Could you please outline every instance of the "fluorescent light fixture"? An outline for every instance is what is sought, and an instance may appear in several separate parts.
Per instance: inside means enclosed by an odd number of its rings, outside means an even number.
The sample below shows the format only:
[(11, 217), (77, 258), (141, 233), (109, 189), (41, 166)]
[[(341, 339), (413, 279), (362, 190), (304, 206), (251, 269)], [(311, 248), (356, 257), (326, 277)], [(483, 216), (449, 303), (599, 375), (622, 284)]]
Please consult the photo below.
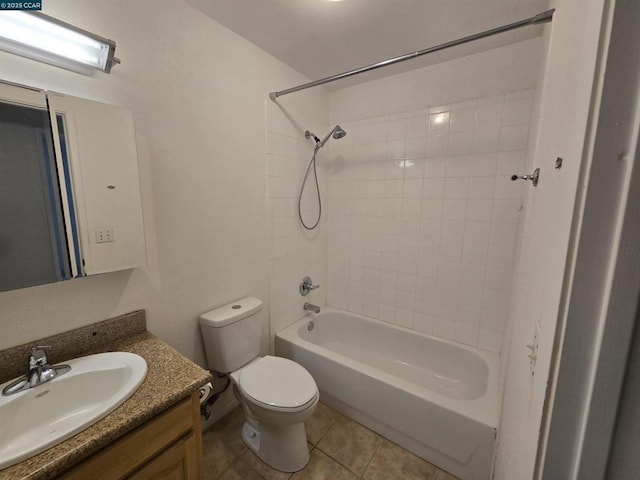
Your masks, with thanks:
[(80, 73), (90, 74), (94, 68), (110, 74), (112, 66), (120, 62), (114, 55), (116, 46), (114, 42), (55, 19), (38, 12), (29, 13), (20, 11), (5, 11), (0, 13), (0, 50), (37, 60)]

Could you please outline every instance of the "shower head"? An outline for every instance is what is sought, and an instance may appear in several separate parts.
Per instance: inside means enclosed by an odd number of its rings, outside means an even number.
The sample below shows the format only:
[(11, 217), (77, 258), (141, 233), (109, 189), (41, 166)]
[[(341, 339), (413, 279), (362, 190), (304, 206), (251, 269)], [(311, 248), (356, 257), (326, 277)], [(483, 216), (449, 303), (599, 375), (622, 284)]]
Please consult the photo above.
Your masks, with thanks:
[(338, 125), (336, 125), (325, 137), (323, 140), (318, 143), (316, 138), (317, 145), (316, 146), (317, 149), (322, 148), (329, 138), (330, 137), (331, 137), (335, 139), (340, 139), (346, 136), (346, 131), (345, 131)]
[(347, 133), (338, 125), (336, 125), (335, 129), (334, 127), (332, 138), (336, 139), (340, 139), (344, 137)]

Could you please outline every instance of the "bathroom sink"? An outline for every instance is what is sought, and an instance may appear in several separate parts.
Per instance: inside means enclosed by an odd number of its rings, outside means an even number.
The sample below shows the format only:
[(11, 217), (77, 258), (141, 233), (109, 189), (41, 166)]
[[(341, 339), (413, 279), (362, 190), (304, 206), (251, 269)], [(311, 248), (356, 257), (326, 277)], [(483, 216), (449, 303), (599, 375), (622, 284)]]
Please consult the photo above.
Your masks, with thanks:
[[(110, 352), (82, 357), (66, 362), (72, 368), (69, 372), (56, 377), (50, 381), (9, 396), (0, 396), (0, 469), (13, 465), (67, 439), (96, 422), (115, 409), (134, 393), (146, 376), (147, 364), (143, 358), (135, 354), (123, 352)], [(9, 383), (0, 385), (0, 391)]]

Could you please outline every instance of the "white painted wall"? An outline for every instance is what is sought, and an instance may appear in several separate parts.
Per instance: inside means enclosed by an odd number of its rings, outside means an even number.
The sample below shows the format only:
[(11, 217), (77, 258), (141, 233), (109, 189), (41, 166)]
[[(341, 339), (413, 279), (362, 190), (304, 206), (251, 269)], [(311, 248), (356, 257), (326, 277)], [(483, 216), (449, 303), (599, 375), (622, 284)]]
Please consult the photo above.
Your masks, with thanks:
[[(553, 23), (545, 28), (551, 29), (550, 44), (542, 89), (539, 126), (533, 166), (542, 168), (539, 187), (529, 189), (523, 232), (523, 243), (518, 264), (513, 307), (513, 330), (506, 364), (507, 368), (498, 444), (495, 479), (533, 479), (545, 398), (563, 289), (578, 182), (582, 167), (604, 0), (568, 0), (557, 3)], [(535, 376), (530, 373), (527, 344), (531, 342), (536, 323), (540, 330)], [(564, 159), (562, 170), (555, 170), (555, 159), (559, 156)]]
[[(45, 3), (43, 12), (117, 41), (117, 55), (123, 62), (109, 75), (83, 76), (0, 52), (1, 78), (129, 108), (134, 111), (142, 188), (142, 196), (149, 263), (147, 267), (25, 289), (0, 293), (0, 348), (5, 348), (141, 308), (147, 309), (149, 330), (204, 366), (204, 357), (197, 320), (200, 313), (248, 294), (262, 298), (268, 308), (268, 226), (266, 221), (265, 102), (267, 92), (307, 81), (301, 75), (179, 0), (84, 2), (61, 0)], [(321, 88), (282, 99), (282, 104), (301, 112), (312, 111), (326, 117), (328, 98)], [(262, 312), (267, 332), (267, 307)]]
[(640, 154), (638, 133), (640, 129), (640, 58), (637, 54), (637, 46), (640, 41), (640, 11), (635, 3), (622, 0), (606, 3), (597, 76), (598, 80), (590, 132), (593, 144), (585, 164), (589, 169), (582, 179), (581, 216), (570, 294), (563, 322), (562, 348), (554, 381), (547, 421), (548, 426), (543, 478), (592, 479), (634, 479), (638, 477), (638, 385), (638, 300), (640, 293), (638, 234), (640, 230)]

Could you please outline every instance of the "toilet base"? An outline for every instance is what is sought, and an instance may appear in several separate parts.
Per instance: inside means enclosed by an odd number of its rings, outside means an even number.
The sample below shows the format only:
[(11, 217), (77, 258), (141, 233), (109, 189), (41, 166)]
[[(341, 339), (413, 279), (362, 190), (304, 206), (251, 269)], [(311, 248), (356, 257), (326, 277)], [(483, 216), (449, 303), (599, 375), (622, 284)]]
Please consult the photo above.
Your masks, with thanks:
[(285, 472), (297, 472), (306, 466), (310, 458), (304, 425), (302, 422), (291, 425), (281, 426), (267, 425), (263, 423), (254, 425), (247, 421), (243, 426), (241, 435), (244, 442), (263, 462), (277, 470)]

